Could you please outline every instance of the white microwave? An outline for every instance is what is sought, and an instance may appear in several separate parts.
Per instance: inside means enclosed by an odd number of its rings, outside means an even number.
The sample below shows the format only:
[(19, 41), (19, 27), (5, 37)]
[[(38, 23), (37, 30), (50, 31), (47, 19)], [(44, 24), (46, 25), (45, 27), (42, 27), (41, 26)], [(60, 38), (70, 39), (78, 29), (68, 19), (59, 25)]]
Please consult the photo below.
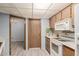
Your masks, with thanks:
[(68, 30), (73, 31), (72, 25), (71, 18), (66, 18), (60, 21), (55, 23), (55, 30), (63, 30), (61, 31)]

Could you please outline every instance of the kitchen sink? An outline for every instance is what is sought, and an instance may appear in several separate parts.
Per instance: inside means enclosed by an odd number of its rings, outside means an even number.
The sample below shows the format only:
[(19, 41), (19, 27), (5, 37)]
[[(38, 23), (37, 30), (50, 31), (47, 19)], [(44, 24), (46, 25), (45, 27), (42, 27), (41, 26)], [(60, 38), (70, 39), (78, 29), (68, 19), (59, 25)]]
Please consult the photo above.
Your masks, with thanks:
[(67, 40), (59, 39), (59, 41), (68, 42), (73, 41), (71, 40)]
[(53, 38), (56, 39), (61, 39), (59, 38)]
[(66, 42), (72, 42), (73, 40), (69, 38), (70, 39), (66, 38), (64, 38), (60, 37), (62, 38), (59, 37), (57, 38), (53, 38), (56, 39), (59, 41)]

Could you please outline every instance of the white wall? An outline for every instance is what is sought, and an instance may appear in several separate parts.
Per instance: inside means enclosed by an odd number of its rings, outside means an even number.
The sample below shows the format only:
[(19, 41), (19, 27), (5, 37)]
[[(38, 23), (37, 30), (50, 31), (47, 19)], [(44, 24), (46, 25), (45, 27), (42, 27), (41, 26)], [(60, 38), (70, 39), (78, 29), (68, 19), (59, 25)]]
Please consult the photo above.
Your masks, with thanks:
[(75, 7), (75, 14), (74, 12), (75, 16), (74, 14), (75, 18), (75, 29), (76, 33), (79, 33), (79, 4), (76, 4)]
[(4, 39), (2, 39), (5, 43), (3, 51), (3, 55), (6, 55), (4, 56), (9, 55), (9, 15), (7, 14), (0, 13), (0, 37), (2, 38)]
[(78, 46), (76, 45), (79, 45), (79, 38), (78, 40), (79, 36), (79, 4), (75, 4), (74, 7), (74, 20), (75, 24), (74, 22), (75, 28), (75, 44), (76, 42), (75, 46), (76, 44), (75, 52), (76, 50), (75, 55), (78, 55), (79, 54), (78, 50), (79, 52), (79, 49), (77, 49)]
[(75, 8), (74, 12), (74, 16), (75, 24), (74, 22), (75, 28), (75, 39), (76, 47), (75, 52), (76, 50), (75, 55), (78, 55), (79, 54), (78, 51), (79, 49), (77, 49), (77, 43), (79, 43), (79, 41), (77, 41), (79, 36), (79, 4), (76, 4), (74, 10)]
[(45, 38), (46, 32), (46, 28), (49, 27), (49, 22), (48, 18), (41, 18), (41, 42), (42, 48), (45, 48)]
[(12, 17), (11, 20), (13, 20), (11, 23), (11, 37), (12, 37), (11, 41), (24, 41), (24, 19), (16, 18)]
[(28, 19), (26, 19), (26, 49), (28, 49)]

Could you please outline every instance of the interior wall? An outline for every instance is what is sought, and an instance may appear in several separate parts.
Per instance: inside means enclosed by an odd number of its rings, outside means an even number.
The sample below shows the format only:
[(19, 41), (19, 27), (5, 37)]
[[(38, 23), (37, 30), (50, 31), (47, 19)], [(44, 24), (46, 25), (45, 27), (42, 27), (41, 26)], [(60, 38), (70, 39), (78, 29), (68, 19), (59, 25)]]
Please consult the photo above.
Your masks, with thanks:
[[(4, 42), (5, 42), (4, 51), (3, 50), (4, 53), (2, 54), (7, 55), (9, 55), (9, 15), (7, 14), (0, 13), (0, 37), (2, 37)], [(46, 18), (41, 18), (41, 42), (42, 48), (45, 48), (45, 41), (46, 29), (49, 25), (49, 20)], [(26, 49), (28, 49), (28, 19), (26, 19)]]
[(75, 18), (75, 29), (76, 33), (79, 33), (79, 4), (76, 4), (75, 7), (75, 14), (74, 12), (75, 16), (74, 14)]
[(28, 19), (26, 19), (26, 49), (28, 49)]
[(41, 42), (42, 48), (45, 48), (45, 38), (46, 32), (46, 28), (49, 27), (49, 22), (48, 18), (41, 18)]
[(78, 47), (77, 43), (79, 43), (79, 39), (78, 41), (79, 35), (79, 4), (75, 4), (74, 9), (74, 20), (75, 24), (74, 22), (75, 28), (75, 42), (76, 44), (75, 55), (78, 55), (78, 51), (79, 49), (77, 49)]
[[(4, 45), (3, 53), (1, 53), (6, 56), (6, 55), (9, 55), (9, 15), (7, 14), (0, 13), (0, 37), (4, 39), (2, 39), (4, 41), (5, 45)], [(0, 40), (1, 40), (1, 39)]]
[(23, 19), (12, 17), (11, 20), (12, 20), (11, 25), (11, 37), (12, 37), (11, 41), (24, 41), (24, 19)]

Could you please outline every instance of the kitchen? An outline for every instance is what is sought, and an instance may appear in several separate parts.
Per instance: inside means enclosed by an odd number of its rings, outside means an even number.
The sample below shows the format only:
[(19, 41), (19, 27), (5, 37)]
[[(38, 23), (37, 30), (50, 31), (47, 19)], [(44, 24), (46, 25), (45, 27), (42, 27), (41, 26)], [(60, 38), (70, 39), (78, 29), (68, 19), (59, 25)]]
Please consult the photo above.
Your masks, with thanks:
[[(76, 46), (75, 48), (76, 44), (75, 46), (76, 43), (75, 40), (76, 42), (75, 37), (75, 27), (74, 23), (75, 17), (74, 13), (75, 14), (74, 10), (77, 9), (74, 7), (78, 4), (71, 3), (65, 4), (67, 3), (61, 4), (63, 3), (59, 3), (59, 4), (56, 4), (58, 8), (59, 9), (54, 10), (54, 7), (52, 11), (52, 9), (49, 8), (49, 10), (47, 8), (46, 11), (50, 11), (51, 10), (52, 12), (49, 13), (51, 13), (51, 14), (50, 16), (48, 13), (48, 17), (49, 16), (48, 18), (47, 15), (45, 15), (47, 18), (44, 18), (40, 21), (41, 23), (40, 30), (39, 29), (39, 28), (37, 29), (36, 27), (40, 27), (39, 26), (40, 23), (39, 22), (38, 20), (37, 22), (38, 17), (36, 20), (31, 18), (30, 17), (28, 21), (28, 16), (25, 18), (27, 19), (25, 25), (26, 23), (26, 35), (25, 33), (26, 37), (26, 41), (25, 39), (26, 43), (25, 42), (26, 46), (26, 50), (25, 52), (29, 51), (29, 47), (31, 49), (33, 46), (35, 49), (37, 43), (38, 45), (41, 49), (40, 50), (43, 48), (45, 50), (46, 50), (50, 57), (51, 56), (75, 56), (76, 54), (75, 55), (76, 51)], [(5, 43), (7, 47), (6, 47), (7, 49), (5, 49), (5, 50), (7, 54), (7, 50), (8, 50), (9, 53), (10, 48), (11, 48), (9, 44), (10, 44), (10, 42), (7, 38), (9, 38), (10, 35), (8, 34), (9, 32), (6, 33), (7, 37), (6, 37), (7, 40), (3, 42)], [(23, 15), (25, 13), (25, 9), (24, 12), (22, 11), (24, 10), (21, 11), (21, 8), (23, 8), (23, 6), (16, 4), (15, 4), (18, 10), (22, 12), (24, 13), (22, 15), (19, 14), (15, 14), (17, 15), (25, 17), (25, 15)], [(32, 35), (36, 35), (36, 34), (40, 36), (41, 36), (41, 40), (40, 38), (39, 41), (29, 40), (30, 39), (36, 39), (37, 37), (36, 38), (32, 37)], [(10, 9), (8, 10), (6, 8), (2, 8), (2, 12), (6, 11), (4, 10), (10, 11), (11, 10), (12, 14), (15, 10), (16, 13), (17, 9), (16, 12), (15, 9)], [(0, 50), (0, 52), (1, 50), (0, 55), (2, 51), (4, 47), (2, 46), (5, 46), (4, 44), (0, 43), (0, 47), (1, 45)], [(40, 15), (37, 14), (40, 14), (44, 11), (40, 12), (36, 14), (35, 14), (35, 17)], [(63, 5), (63, 8), (60, 9), (59, 6), (60, 4), (60, 7)], [(9, 27), (7, 24), (7, 30), (6, 30), (7, 32)], [(31, 10), (30, 14), (32, 12), (33, 13), (33, 11), (37, 11), (35, 10), (32, 11), (32, 10)], [(44, 10), (42, 8), (38, 9), (40, 10)], [(4, 18), (4, 17), (0, 19), (6, 20)], [(30, 29), (34, 29), (34, 31), (32, 30), (28, 30)], [(35, 54), (35, 51), (33, 51), (33, 54)], [(8, 23), (9, 20), (5, 21)], [(1, 37), (3, 35), (1, 34), (0, 34)], [(4, 39), (5, 38), (0, 38), (0, 39)], [(31, 7), (31, 9), (34, 9), (32, 7)], [(2, 24), (0, 23), (0, 25), (4, 25)], [(37, 25), (34, 23), (38, 23)], [(4, 6), (3, 4), (1, 7)], [(55, 6), (56, 8), (55, 4), (53, 7)], [(58, 12), (54, 12), (56, 13), (53, 12), (56, 11)], [(55, 13), (53, 14), (52, 16), (52, 13), (53, 13)], [(0, 33), (2, 33), (1, 30)], [(39, 30), (40, 32), (40, 33), (39, 35)], [(0, 40), (1, 42), (3, 41), (1, 40)], [(29, 14), (25, 14), (28, 15), (29, 15)], [(31, 21), (34, 20), (36, 21)], [(32, 17), (33, 16), (34, 16), (33, 14)], [(38, 32), (36, 32), (37, 30)], [(9, 49), (8, 47), (9, 45)], [(6, 26), (6, 23), (5, 24)], [(32, 43), (29, 43), (30, 42)], [(34, 42), (36, 43), (33, 43)]]
[[(49, 22), (50, 26), (48, 30), (50, 30), (47, 32), (46, 39), (46, 48), (49, 53), (49, 54), (57, 56), (74, 56), (75, 54), (75, 38), (74, 34), (75, 36), (74, 29), (74, 4), (71, 4), (69, 5), (62, 10), (60, 11), (49, 19)], [(51, 32), (54, 34), (49, 33)]]

